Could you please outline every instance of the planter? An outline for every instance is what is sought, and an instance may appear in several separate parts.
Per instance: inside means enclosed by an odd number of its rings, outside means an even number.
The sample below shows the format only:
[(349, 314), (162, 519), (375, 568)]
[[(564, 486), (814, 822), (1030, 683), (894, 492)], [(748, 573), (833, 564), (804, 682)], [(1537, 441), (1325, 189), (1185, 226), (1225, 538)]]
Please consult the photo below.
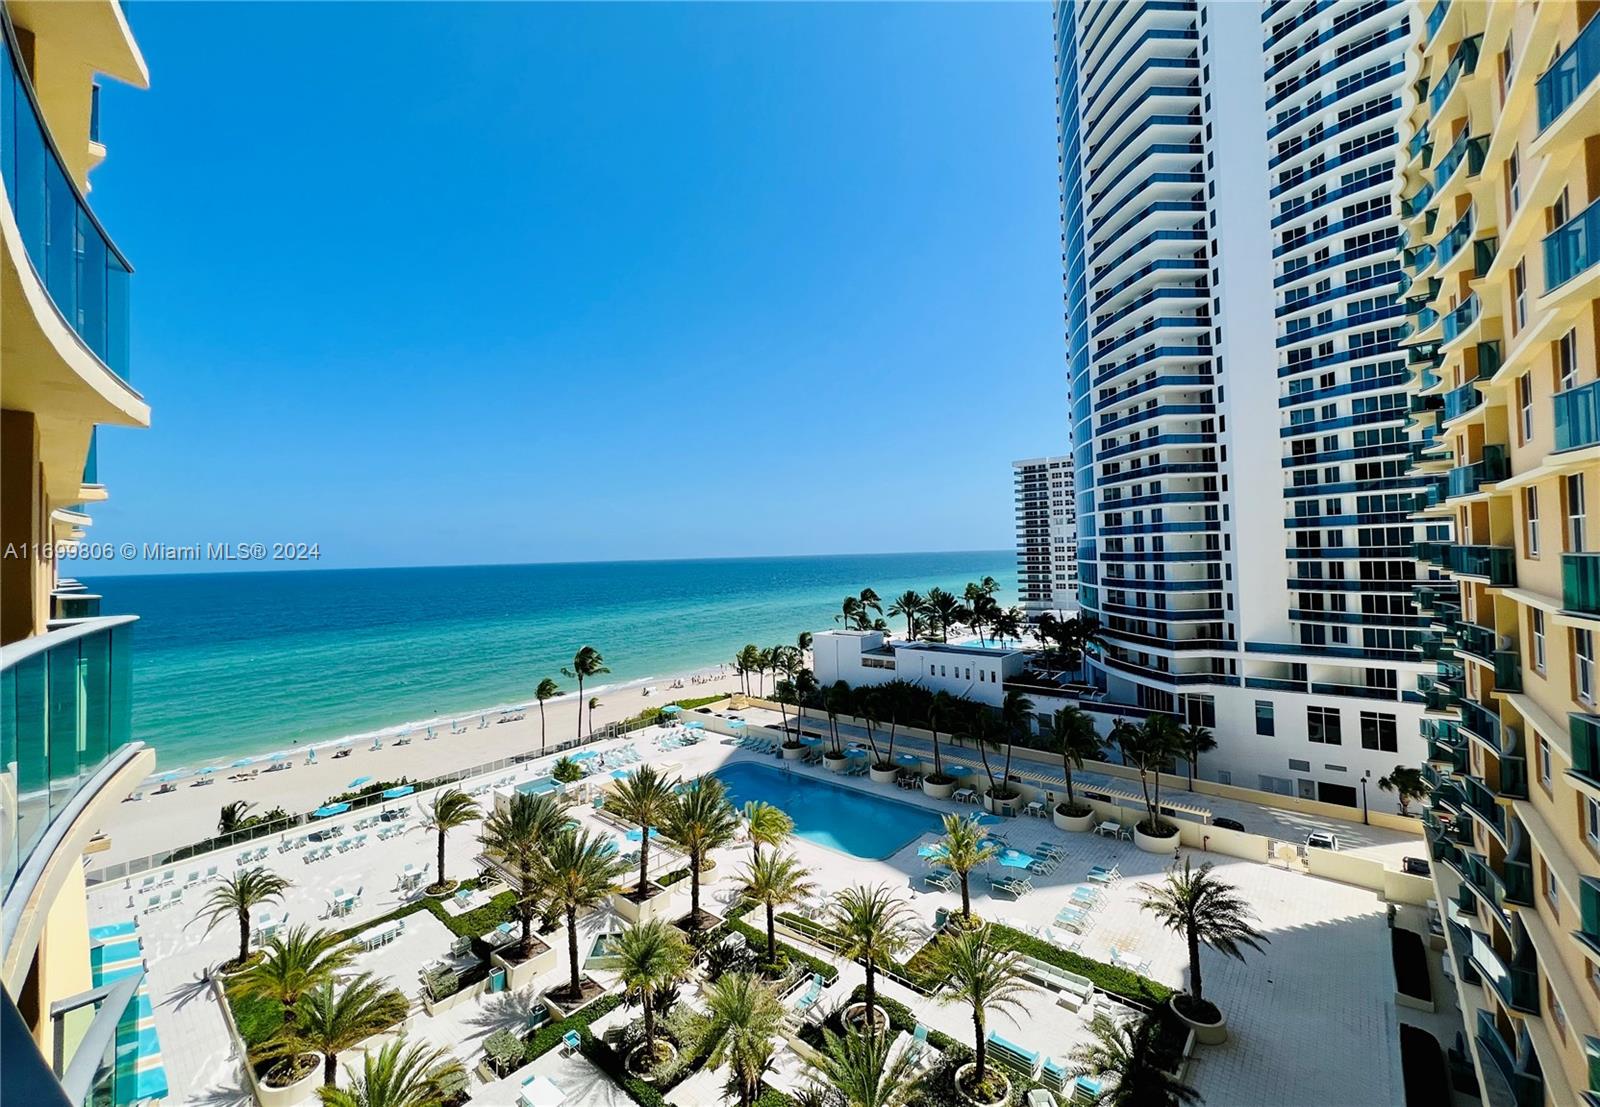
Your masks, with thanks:
[(983, 807), (991, 814), (1010, 817), (1015, 815), (1017, 806), (1022, 802), (1020, 793), (1013, 792), (1009, 795), (996, 797), (993, 793), (985, 793), (983, 797)]
[(664, 1047), (667, 1055), (646, 1068), (640, 1068), (638, 1064), (646, 1044), (641, 1042), (629, 1052), (625, 1061), (625, 1068), (630, 1075), (647, 1080), (653, 1080), (653, 1074), (664, 1067), (672, 1065), (678, 1058), (678, 1051), (674, 1045), (663, 1037), (659, 1037), (654, 1045), (658, 1048)]
[(1136, 824), (1133, 830), (1133, 840), (1136, 846), (1141, 850), (1149, 853), (1160, 854), (1170, 853), (1178, 845), (1180, 836), (1176, 827), (1169, 827), (1171, 833), (1164, 836), (1155, 836), (1144, 833)]
[(538, 977), (556, 967), (560, 959), (556, 948), (536, 938), (530, 957), (519, 961), (513, 960), (499, 951), (493, 952), (490, 957), (491, 965), (506, 971), (506, 985), (508, 990), (517, 991), (533, 983)]
[(948, 800), (959, 785), (959, 781), (953, 780), (942, 783), (935, 783), (925, 778), (921, 786), (924, 794), (930, 798), (938, 800)]
[(1191, 1018), (1182, 1012), (1176, 1002), (1179, 995), (1175, 994), (1168, 1002), (1172, 1013), (1193, 1032), (1196, 1041), (1202, 1044), (1211, 1045), (1224, 1044), (1229, 1038), (1225, 1017), (1219, 1012), (1215, 1022), (1205, 1022)]
[(1082, 815), (1076, 816), (1063, 814), (1064, 805), (1058, 804), (1053, 812), (1053, 821), (1055, 826), (1060, 829), (1073, 832), (1086, 832), (1092, 830), (1097, 818), (1092, 809)]
[(807, 747), (802, 744), (797, 743), (792, 747), (788, 745), (781, 746), (781, 753), (783, 761), (793, 761), (802, 760), (807, 752)]
[(315, 1060), (307, 1074), (291, 1084), (279, 1086), (268, 1083), (265, 1078), (255, 1081), (256, 1098), (261, 1107), (288, 1107), (315, 1098), (315, 1089), (322, 1083), (323, 1069), (321, 1056), (314, 1054), (302, 1054)]
[(878, 784), (893, 784), (897, 778), (900, 770), (896, 765), (885, 768), (880, 768), (875, 765), (869, 769), (869, 777), (872, 782)]
[(969, 1063), (958, 1068), (955, 1073), (953, 1083), (957, 1095), (962, 1102), (982, 1107), (1003, 1107), (1010, 1100), (1010, 1078), (994, 1064), (992, 1059), (987, 1066), (989, 1079), (998, 1079), (1006, 1090), (995, 1100), (980, 1100), (967, 1093), (963, 1087), (967, 1077), (976, 1068), (975, 1063)]
[(565, 982), (556, 985), (545, 992), (541, 998), (557, 1020), (567, 1018), (586, 1007), (605, 994), (605, 989), (591, 977), (585, 975), (580, 977), (581, 997), (576, 1000), (559, 994), (567, 988)]
[(649, 887), (650, 895), (641, 902), (630, 892), (617, 892), (612, 895), (611, 902), (616, 913), (630, 923), (646, 922), (658, 918), (671, 918), (675, 897), (670, 890), (652, 882)]
[(829, 772), (838, 773), (844, 773), (849, 769), (850, 759), (844, 755), (827, 754), (824, 758), (824, 765)]
[[(843, 1023), (847, 1027), (861, 1028), (865, 1026), (866, 1015), (864, 1002), (856, 1002), (846, 1007), (842, 1016)], [(886, 1029), (889, 1025), (887, 1012), (882, 1007), (875, 1004), (873, 1009), (876, 1015), (876, 1021), (879, 1027)]]
[(459, 882), (452, 879), (437, 891), (431, 890), (431, 885), (424, 888), (424, 894), (432, 898), (439, 899), (445, 899), (453, 895), (459, 886)]

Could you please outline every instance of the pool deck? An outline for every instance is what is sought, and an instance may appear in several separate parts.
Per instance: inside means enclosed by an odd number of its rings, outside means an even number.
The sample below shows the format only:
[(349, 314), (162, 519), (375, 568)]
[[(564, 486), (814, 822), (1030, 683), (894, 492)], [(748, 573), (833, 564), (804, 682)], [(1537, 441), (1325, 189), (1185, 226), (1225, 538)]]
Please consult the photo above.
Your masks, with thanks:
[[(1189, 1076), (1211, 1107), (1292, 1102), (1303, 1105), (1388, 1104), (1402, 1101), (1396, 1023), (1413, 1020), (1394, 1006), (1384, 902), (1373, 892), (1289, 870), (1185, 849), (1195, 862), (1208, 861), (1249, 900), (1272, 944), (1243, 964), (1203, 951), (1207, 991), (1228, 1013), (1233, 1040), (1198, 1053)], [(147, 914), (130, 905), (130, 889), (114, 883), (91, 890), (90, 925), (116, 923), (137, 914), (149, 969), (149, 986), (175, 1105), (243, 1102), (242, 1076), (203, 972), (230, 955), (238, 938), (230, 925), (205, 934), (192, 922), (207, 887), (187, 889), (179, 906)], [(1150, 977), (1180, 987), (1187, 969), (1181, 939), (1157, 927), (1138, 908), (1139, 882), (1162, 875), (1172, 858), (1140, 852), (1128, 842), (1060, 831), (1046, 819), (1017, 818), (998, 828), (1014, 847), (1033, 854), (1044, 840), (1063, 848), (1067, 857), (1053, 875), (1032, 878), (1036, 891), (1016, 901), (992, 895), (982, 874), (973, 874), (973, 904), (978, 914), (1025, 929), (1049, 924), (1094, 864), (1121, 866), (1122, 879), (1108, 890), (1081, 940), (1082, 954), (1109, 961), (1111, 946), (1149, 964)], [(273, 914), (313, 925), (351, 927), (389, 913), (408, 898), (396, 886), (403, 865), (432, 861), (435, 837), (415, 830), (309, 865), (271, 839), (265, 864), (295, 882)], [(959, 895), (922, 889), (927, 864), (916, 855), (933, 835), (920, 836), (883, 860), (860, 859), (799, 838), (789, 844), (825, 895), (854, 884), (885, 882), (904, 893), (925, 935), (938, 908), (958, 908)], [(525, 991), (483, 997), (429, 1018), (418, 1005), (410, 1021), (410, 1037), (446, 1046), (471, 1067), (483, 1041), (497, 1026), (519, 1026), (540, 991), (564, 977), (564, 952), (556, 968)], [(994, 1012), (992, 1028), (1012, 1041), (1062, 1060), (1088, 1036), (1086, 1021), (1042, 993), (1021, 1013)], [(629, 1101), (581, 1058), (564, 1058), (555, 1050), (511, 1080), (472, 1085), (475, 1102), (510, 1104), (530, 1071), (543, 1072), (568, 1092), (568, 1103), (612, 1107)], [(415, 996), (420, 966), (446, 956), (452, 935), (438, 920), (422, 912), (409, 917), (401, 940), (361, 957), (360, 963)], [(657, 751), (658, 727), (597, 748), (630, 745), (685, 777), (744, 760), (779, 765), (709, 734), (697, 745)], [(886, 980), (884, 992), (908, 1004), (922, 1021), (963, 1041), (971, 1036), (969, 1015)], [(742, 843), (718, 852), (701, 896), (713, 910), (733, 901), (750, 847)], [(790, 763), (787, 771), (943, 813), (973, 808)], [(473, 872), (479, 826), (471, 823), (448, 836), (447, 861), (455, 876)], [(1376, 851), (1420, 842), (1388, 831), (1335, 825), (1353, 847)], [(361, 902), (346, 919), (318, 921), (334, 887), (366, 886)], [(849, 963), (818, 1005), (823, 1011), (842, 1001), (862, 978), (860, 967)], [(580, 920), (580, 948), (620, 923), (608, 910)], [(705, 1074), (675, 1090), (673, 1103), (688, 1103), (718, 1084), (721, 1075)], [(1274, 809), (1238, 804), (1238, 816), (1207, 796), (1206, 806), (1259, 827)], [(233, 869), (234, 850), (178, 865), (180, 882), (191, 867)], [(543, 760), (489, 776), (524, 781), (549, 772)], [(622, 836), (585, 805), (573, 810), (585, 828)], [(670, 890), (678, 910), (687, 910), (688, 888), (681, 883)], [(563, 952), (566, 937), (558, 932), (546, 940)], [(591, 974), (609, 986), (615, 975), (599, 969)], [(793, 1069), (793, 1054), (782, 1052), (779, 1068)], [(336, 825), (353, 822), (359, 812), (328, 821)], [(609, 768), (593, 779), (609, 784)]]

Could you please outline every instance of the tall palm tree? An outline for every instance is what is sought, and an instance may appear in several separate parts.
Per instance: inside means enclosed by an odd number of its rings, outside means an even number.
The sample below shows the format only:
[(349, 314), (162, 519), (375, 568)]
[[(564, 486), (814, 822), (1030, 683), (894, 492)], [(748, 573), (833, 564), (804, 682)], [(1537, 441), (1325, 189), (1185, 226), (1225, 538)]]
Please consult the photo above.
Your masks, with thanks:
[(739, 817), (727, 796), (726, 788), (720, 778), (708, 775), (693, 779), (676, 797), (668, 812), (666, 826), (669, 836), (682, 847), (689, 863), (691, 900), (689, 927), (700, 927), (700, 888), (702, 871), (711, 850), (731, 844), (739, 831)]
[(219, 835), (226, 835), (234, 833), (243, 827), (247, 813), (257, 805), (247, 800), (237, 800), (222, 806), (219, 811), (218, 830)]
[(269, 938), (265, 945), (263, 958), (235, 977), (235, 988), (242, 996), (264, 996), (279, 1001), (283, 1007), (283, 1020), (286, 1033), (294, 1033), (300, 997), (331, 978), (353, 958), (352, 948), (336, 933), (321, 929), (314, 931), (302, 925), (290, 929), (286, 934)]
[(561, 693), (561, 689), (554, 679), (547, 677), (540, 681), (535, 693), (536, 699), (539, 705), (541, 729), (541, 755), (546, 751), (546, 725), (545, 702)]
[(1063, 628), (1064, 642), (1069, 652), (1076, 655), (1079, 675), (1081, 679), (1086, 671), (1088, 650), (1091, 646), (1098, 647), (1105, 645), (1099, 621), (1095, 616), (1080, 614), (1067, 621)]
[[(999, 795), (1002, 790), (995, 779), (988, 756), (988, 751), (997, 744), (993, 740), (993, 735), (997, 728), (993, 714), (987, 707), (980, 705), (970, 715), (966, 722), (966, 731), (964, 736), (971, 739), (980, 754), (981, 763), (990, 785), (989, 791), (991, 795)], [(951, 736), (959, 742), (962, 735)]]
[[(987, 1015), (993, 1010), (1023, 1010), (1032, 993), (1027, 984), (1021, 956), (999, 944), (988, 924), (946, 932), (931, 946), (930, 970), (947, 984), (939, 996), (941, 1002), (966, 1004), (970, 1007), (974, 1031), (975, 1067), (969, 1092), (982, 1092), (987, 1072)], [(979, 1094), (978, 1099), (991, 1098)]]
[(1154, 915), (1166, 928), (1182, 935), (1187, 943), (1189, 963), (1189, 994), (1196, 1009), (1208, 1013), (1214, 1009), (1203, 997), (1199, 950), (1202, 944), (1243, 963), (1245, 946), (1261, 953), (1261, 944), (1271, 942), (1251, 925), (1255, 915), (1233, 886), (1212, 875), (1213, 866), (1209, 862), (1194, 871), (1186, 858), (1182, 872), (1171, 870), (1161, 884), (1140, 884), (1139, 889), (1144, 895), (1139, 906)]
[(435, 794), (431, 804), (420, 808), (422, 830), (437, 833), (437, 873), (436, 886), (442, 888), (446, 883), (446, 838), (449, 831), (469, 823), (482, 816), (482, 810), (477, 801), (458, 788), (450, 787)]
[(751, 1107), (760, 1093), (761, 1079), (771, 1061), (775, 1039), (780, 1030), (785, 1012), (775, 992), (755, 975), (743, 973), (728, 973), (718, 978), (705, 996), (710, 1015), (706, 1040), (713, 1043), (706, 1065), (708, 1070), (726, 1065), (730, 1068), (740, 1107)]
[(1147, 811), (1147, 822), (1140, 825), (1146, 834), (1164, 836), (1165, 825), (1161, 821), (1159, 796), (1162, 773), (1181, 750), (1178, 726), (1170, 715), (1159, 714), (1151, 716), (1138, 726), (1120, 722), (1113, 733), (1124, 762), (1138, 770)]
[(407, 1045), (402, 1037), (385, 1044), (380, 1050), (365, 1050), (360, 1074), (345, 1066), (353, 1084), (348, 1090), (325, 1087), (318, 1090), (323, 1107), (434, 1107), (448, 1096), (448, 1088), (464, 1086), (465, 1073), (459, 1062), (453, 1059), (447, 1049), (431, 1047), (423, 1043)]
[(949, 629), (966, 621), (968, 614), (959, 598), (941, 588), (936, 587), (929, 590), (926, 598), (928, 612), (940, 629), (941, 641), (948, 641)]
[(692, 961), (692, 953), (679, 930), (660, 919), (637, 924), (623, 931), (616, 942), (617, 970), (625, 988), (639, 996), (643, 1011), (644, 1046), (653, 1065), (657, 1059), (655, 1048), (655, 998), (660, 990), (670, 988), (687, 977)]
[(1026, 622), (1026, 616), (1021, 608), (1014, 606), (1009, 608), (998, 608), (990, 618), (990, 627), (993, 637), (1002, 643), (1015, 639), (1020, 641)]
[(615, 785), (606, 807), (624, 821), (637, 825), (641, 828), (639, 875), (636, 896), (641, 902), (647, 898), (649, 887), (648, 870), (651, 829), (665, 823), (675, 801), (676, 779), (667, 777), (651, 765), (643, 764)]
[(342, 984), (328, 978), (317, 985), (299, 999), (294, 1034), (285, 1044), (296, 1051), (309, 1050), (321, 1054), (323, 1059), (324, 1085), (331, 1088), (336, 1085), (337, 1055), (378, 1032), (401, 1021), (409, 1011), (409, 1002), (401, 992), (369, 973), (362, 974)]
[(288, 879), (259, 866), (235, 872), (212, 889), (195, 920), (206, 919), (208, 933), (223, 921), (232, 918), (237, 920), (239, 931), (239, 952), (232, 965), (243, 965), (249, 956), (248, 944), (251, 910), (268, 902), (281, 901), (282, 895), (292, 884)]
[[(796, 646), (779, 645), (772, 648), (772, 664), (775, 674), (782, 674), (784, 681), (775, 680), (774, 697), (779, 703), (784, 733), (788, 734), (786, 706), (790, 696), (795, 696), (798, 703), (795, 685), (796, 678), (803, 665), (803, 657), (800, 650)], [(784, 688), (786, 683), (788, 687), (786, 695)]]
[(1006, 753), (1003, 779), (1007, 796), (1011, 795), (1010, 767), (1016, 742), (1030, 733), (1035, 703), (1021, 691), (1011, 690), (1005, 692), (999, 714), (1002, 729), (1006, 737)]
[(759, 852), (740, 877), (746, 895), (765, 907), (767, 952), (767, 962), (776, 961), (775, 913), (779, 907), (804, 902), (815, 892), (815, 886), (809, 879), (809, 872), (793, 854), (781, 854), (774, 849), (764, 853)]
[[(571, 668), (564, 667), (562, 671), (565, 676), (576, 679), (578, 683), (578, 698), (580, 705), (583, 701), (584, 680), (595, 676), (610, 673), (610, 669), (604, 665), (604, 659), (598, 650), (586, 644), (576, 652)], [(577, 738), (582, 738), (583, 714), (580, 708), (577, 725)]]
[(516, 792), (505, 807), (490, 814), (483, 824), (481, 840), (486, 850), (508, 870), (516, 882), (513, 912), (521, 923), (520, 956), (527, 957), (533, 948), (532, 922), (537, 912), (539, 890), (537, 860), (542, 852), (563, 830), (568, 821), (566, 800), (559, 793), (529, 794)]
[(914, 590), (906, 590), (896, 597), (886, 612), (889, 617), (903, 617), (906, 621), (908, 641), (914, 641), (918, 636), (919, 621), (924, 612), (926, 602), (923, 596)]
[(1077, 811), (1073, 780), (1073, 768), (1082, 769), (1085, 759), (1101, 759), (1103, 747), (1092, 719), (1087, 713), (1074, 706), (1057, 710), (1053, 715), (1050, 737), (1052, 743), (1061, 756), (1067, 795), (1067, 814)]
[(852, 595), (848, 595), (843, 598), (840, 612), (834, 616), (835, 621), (844, 625), (846, 629), (861, 629), (866, 620), (866, 616), (859, 597)]
[(980, 584), (976, 582), (968, 582), (964, 588), (963, 598), (968, 614), (968, 624), (977, 636), (981, 644), (985, 642), (984, 629), (993, 615), (998, 613), (999, 608), (991, 595), (984, 592)]
[(939, 724), (948, 719), (953, 721), (957, 713), (957, 702), (947, 691), (941, 690), (933, 695), (928, 711), (928, 723), (932, 738), (932, 758), (934, 766), (934, 776), (941, 781), (946, 779), (943, 772), (941, 750), (939, 739)]
[(869, 1034), (876, 1034), (875, 997), (875, 976), (878, 963), (893, 961), (909, 942), (909, 928), (912, 914), (908, 905), (885, 884), (852, 886), (836, 893), (827, 910), (825, 924), (832, 935), (840, 940), (839, 954), (860, 962), (865, 970), (866, 1027)]
[(853, 705), (851, 692), (847, 683), (839, 679), (827, 689), (824, 699), (824, 707), (829, 722), (832, 748), (835, 754), (842, 754), (842, 744), (840, 740), (837, 724), (837, 715), (849, 713)]
[(593, 733), (593, 713), (596, 708), (601, 705), (601, 701), (596, 697), (591, 696), (587, 702), (588, 728), (592, 739)]
[(918, 1092), (921, 1084), (915, 1050), (903, 1049), (891, 1058), (892, 1040), (886, 1035), (868, 1035), (852, 1032), (841, 1035), (825, 1028), (821, 1050), (808, 1051), (805, 1061), (819, 1082), (801, 1096), (800, 1103), (807, 1107), (903, 1107)]
[(794, 820), (780, 808), (764, 801), (748, 801), (743, 805), (742, 814), (752, 845), (753, 861), (759, 861), (763, 845), (777, 850), (794, 831)]
[(1090, 1102), (1101, 1107), (1164, 1107), (1200, 1103), (1203, 1099), (1195, 1089), (1175, 1079), (1165, 1071), (1156, 1051), (1156, 1037), (1160, 1021), (1151, 1015), (1119, 1025), (1104, 1015), (1095, 1015), (1091, 1023), (1095, 1041), (1078, 1046), (1071, 1055), (1072, 1076), (1087, 1076), (1103, 1082), (1101, 1092)]
[(764, 680), (766, 673), (773, 669), (774, 657), (772, 649), (768, 648), (758, 650), (756, 668), (758, 679), (758, 685), (757, 696), (764, 696), (765, 692)]
[(579, 913), (600, 906), (617, 887), (616, 879), (629, 868), (619, 857), (615, 844), (609, 837), (582, 830), (569, 830), (561, 833), (536, 860), (537, 879), (551, 909), (564, 913), (567, 930), (570, 975), (567, 991), (570, 1002), (580, 1001), (583, 995), (578, 954), (577, 919)]
[(939, 853), (929, 858), (930, 864), (941, 865), (956, 873), (960, 883), (963, 920), (971, 923), (969, 873), (993, 859), (999, 851), (994, 843), (986, 839), (983, 828), (973, 819), (959, 813), (948, 813), (943, 816), (944, 834), (938, 844)]
[(1377, 784), (1380, 790), (1395, 793), (1399, 804), (1399, 813), (1403, 816), (1408, 816), (1410, 804), (1427, 796), (1430, 790), (1419, 768), (1399, 763), (1389, 774), (1378, 779)]
[(1179, 745), (1188, 767), (1188, 790), (1192, 791), (1198, 764), (1198, 756), (1217, 749), (1217, 743), (1209, 729), (1199, 724), (1190, 724), (1181, 728), (1179, 732)]
[(876, 687), (857, 688), (852, 694), (854, 714), (859, 718), (864, 728), (874, 767), (887, 766), (886, 762), (880, 758), (875, 739), (875, 731), (880, 719), (880, 701)]

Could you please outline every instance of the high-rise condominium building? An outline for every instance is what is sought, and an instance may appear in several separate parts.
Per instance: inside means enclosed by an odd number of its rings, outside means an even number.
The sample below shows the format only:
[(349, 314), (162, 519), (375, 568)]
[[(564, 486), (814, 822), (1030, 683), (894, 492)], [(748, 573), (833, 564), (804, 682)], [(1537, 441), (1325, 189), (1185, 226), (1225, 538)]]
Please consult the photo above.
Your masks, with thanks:
[(1077, 534), (1073, 462), (1070, 456), (1025, 459), (1013, 462), (1016, 526), (1018, 590), (1022, 608), (1031, 622), (1047, 612), (1066, 619), (1077, 612)]
[(133, 911), (115, 936), (88, 930), (83, 861), (106, 845), (98, 827), (153, 766), (154, 753), (130, 738), (130, 616), (102, 617), (99, 598), (62, 576), (51, 550), (78, 540), (89, 522), (88, 506), (107, 497), (96, 471), (95, 437), (97, 425), (148, 426), (150, 408), (128, 382), (130, 268), (87, 203), (88, 173), (102, 158), (98, 73), (145, 87), (146, 67), (115, 0), (68, 4), (13, 1), (0, 4), (0, 420), (0, 760), (0, 1049), (6, 1102), (48, 1105), (130, 1103), (167, 1094), (142, 993), (142, 958)]
[(1417, 508), (1454, 528), (1455, 542), (1420, 543), (1418, 561), (1446, 578), (1424, 597), (1438, 635), (1426, 647), (1439, 669), (1427, 708), (1428, 835), (1452, 967), (1486, 1105), (1600, 1104), (1600, 672), (1600, 388), (1596, 357), (1600, 304), (1600, 31), (1594, 2), (1484, 3), (1479, 0), (1433, 0), (1422, 5), (1408, 60), (1396, 195), (1404, 236), (1415, 411), (1426, 435), (1420, 465), (1431, 481)]
[(1105, 643), (1090, 665), (1107, 711), (1170, 711), (1214, 728), (1221, 748), (1200, 760), (1203, 777), (1357, 806), (1367, 780), (1422, 757), (1419, 638), (1410, 496), (1425, 478), (1411, 474), (1397, 216), (1391, 205), (1396, 123), (1401, 116), (1409, 6), (1392, 0), (1348, 4), (1284, 0), (1265, 5), (1149, 0), (1058, 4), (1055, 10), (1069, 380), (1078, 508), (1080, 605), (1101, 620)]

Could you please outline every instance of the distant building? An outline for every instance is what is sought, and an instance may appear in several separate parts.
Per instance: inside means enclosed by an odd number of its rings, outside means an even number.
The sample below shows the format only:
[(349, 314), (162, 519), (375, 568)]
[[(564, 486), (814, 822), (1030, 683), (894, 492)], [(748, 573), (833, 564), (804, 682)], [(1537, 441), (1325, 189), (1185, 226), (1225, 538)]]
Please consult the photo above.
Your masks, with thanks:
[(1004, 682), (1021, 676), (1027, 654), (1014, 646), (893, 641), (885, 631), (830, 630), (816, 633), (813, 638), (813, 672), (823, 688), (841, 680), (853, 688), (887, 683), (898, 679), (914, 683), (934, 693), (943, 691), (997, 708), (1004, 698)]
[(1015, 498), (1018, 591), (1022, 607), (1030, 623), (1046, 612), (1064, 616), (1078, 612), (1077, 530), (1073, 467), (1070, 455), (1013, 461)]

